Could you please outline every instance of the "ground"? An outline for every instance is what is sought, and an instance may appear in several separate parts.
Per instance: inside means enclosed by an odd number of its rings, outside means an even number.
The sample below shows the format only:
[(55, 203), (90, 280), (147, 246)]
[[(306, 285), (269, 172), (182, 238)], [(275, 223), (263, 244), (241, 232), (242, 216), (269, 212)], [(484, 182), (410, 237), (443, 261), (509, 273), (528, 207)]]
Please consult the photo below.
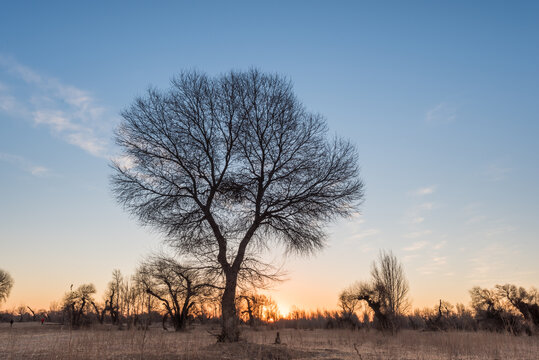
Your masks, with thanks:
[[(443, 360), (522, 359), (539, 360), (539, 336), (519, 336), (482, 332), (423, 332), (404, 330), (395, 336), (385, 335), (376, 331), (275, 329), (265, 328), (254, 330), (243, 328), (243, 341), (235, 344), (217, 344), (213, 333), (218, 333), (218, 329), (207, 326), (193, 326), (189, 331), (178, 333), (165, 331), (157, 327), (147, 330), (118, 330), (109, 326), (97, 326), (89, 329), (73, 330), (59, 324), (15, 323), (11, 329), (9, 323), (0, 323), (0, 359), (176, 359), (180, 360), (239, 359), (273, 360), (288, 359), (358, 359), (363, 360), (408, 359)], [(278, 330), (282, 343), (278, 345), (273, 344)]]

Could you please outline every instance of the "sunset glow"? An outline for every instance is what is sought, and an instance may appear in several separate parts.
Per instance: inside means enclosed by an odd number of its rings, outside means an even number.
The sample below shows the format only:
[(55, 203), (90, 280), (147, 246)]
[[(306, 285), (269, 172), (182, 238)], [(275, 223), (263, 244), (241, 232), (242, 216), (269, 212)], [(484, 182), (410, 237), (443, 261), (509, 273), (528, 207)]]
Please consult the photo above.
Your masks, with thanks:
[(129, 168), (133, 165), (113, 139), (123, 113), (148, 89), (169, 90), (171, 79), (182, 71), (196, 69), (211, 76), (254, 68), (289, 79), (294, 93), (307, 111), (325, 117), (329, 138), (342, 137), (358, 149), (359, 176), (365, 184), (365, 199), (351, 216), (328, 222), (323, 247), (314, 247), (312, 252), (290, 251), (283, 239), (273, 234), (248, 250), (283, 271), (282, 281), (251, 291), (268, 295), (277, 305), (277, 309), (263, 307), (263, 319), (269, 322), (288, 317), (294, 309), (310, 312), (339, 310), (339, 294), (350, 285), (371, 279), (371, 267), (381, 250), (391, 250), (402, 263), (409, 285), (410, 310), (432, 308), (441, 301), (470, 305), (470, 289), (509, 283), (525, 287), (538, 286), (539, 183), (538, 46), (537, 4), (524, 2), (515, 5), (467, 3), (426, 4), (395, 2), (390, 5), (348, 2), (337, 6), (326, 3), (260, 3), (249, 7), (220, 2), (206, 4), (177, 2), (154, 7), (147, 4), (111, 5), (106, 11), (79, 3), (54, 4), (34, 2), (30, 7), (11, 0), (0, 11), (0, 174), (0, 268), (10, 273), (15, 284), (0, 309), (15, 312), (17, 308), (48, 309), (60, 306), (65, 295), (82, 284), (95, 284), (95, 299), (102, 304), (115, 268), (129, 280), (149, 253), (179, 253), (154, 226), (145, 226), (114, 197), (111, 182), (113, 159)]

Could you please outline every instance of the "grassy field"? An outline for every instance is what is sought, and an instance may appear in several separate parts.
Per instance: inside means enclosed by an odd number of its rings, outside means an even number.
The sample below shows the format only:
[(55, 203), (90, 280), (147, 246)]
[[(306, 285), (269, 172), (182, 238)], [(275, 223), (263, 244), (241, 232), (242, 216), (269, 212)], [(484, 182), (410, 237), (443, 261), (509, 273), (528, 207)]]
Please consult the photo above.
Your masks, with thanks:
[(244, 329), (242, 342), (235, 344), (217, 344), (210, 332), (218, 332), (217, 328), (196, 326), (186, 332), (178, 333), (164, 331), (156, 327), (147, 331), (135, 330), (119, 330), (106, 326), (74, 331), (60, 325), (25, 323), (15, 323), (12, 329), (3, 322), (0, 326), (0, 359), (189, 359), (273, 359), (432, 359), (539, 359), (539, 337), (516, 336), (481, 332), (473, 333), (451, 332), (429, 332), (403, 331), (395, 336), (389, 336), (373, 331), (279, 329), (282, 345), (273, 345), (277, 330), (268, 328), (256, 330)]

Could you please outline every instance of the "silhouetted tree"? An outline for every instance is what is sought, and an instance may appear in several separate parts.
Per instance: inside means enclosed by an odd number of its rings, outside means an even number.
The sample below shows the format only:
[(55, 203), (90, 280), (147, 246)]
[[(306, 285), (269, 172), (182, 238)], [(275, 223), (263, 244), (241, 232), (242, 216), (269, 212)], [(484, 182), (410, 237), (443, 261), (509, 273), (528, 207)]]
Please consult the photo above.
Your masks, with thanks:
[(500, 331), (504, 330), (513, 333), (518, 333), (518, 321), (515, 315), (510, 312), (510, 310), (503, 301), (496, 290), (487, 289), (485, 288), (475, 287), (470, 290), (471, 300), (471, 305), (475, 312), (475, 315), (482, 328), (489, 330)]
[(109, 304), (107, 299), (103, 305), (102, 305), (97, 304), (94, 300), (89, 303), (91, 304), (93, 308), (99, 323), (102, 324), (104, 323), (105, 316), (107, 312), (109, 309), (108, 304)]
[(92, 284), (83, 284), (78, 287), (75, 291), (71, 290), (65, 294), (63, 303), (65, 311), (69, 314), (71, 326), (76, 327), (80, 326), (82, 323), (83, 317), (85, 314), (86, 308), (94, 301), (93, 297), (96, 292), (95, 286)]
[(371, 271), (371, 275), (374, 286), (380, 292), (385, 303), (385, 307), (388, 315), (395, 317), (402, 314), (409, 306), (407, 297), (409, 289), (409, 285), (404, 272), (402, 265), (391, 251), (386, 252), (382, 251), (379, 255), (378, 262), (373, 263)]
[(147, 293), (160, 301), (166, 310), (165, 318), (169, 316), (176, 331), (182, 330), (185, 328), (190, 310), (194, 306), (197, 299), (204, 295), (207, 295), (214, 286), (211, 279), (205, 276), (204, 271), (193, 267), (184, 266), (171, 257), (161, 256), (152, 256), (139, 267), (136, 278)]
[(476, 318), (482, 327), (486, 329), (500, 331), (504, 330), (514, 334), (519, 334), (525, 331), (530, 334), (536, 331), (537, 326), (539, 326), (539, 306), (535, 288), (528, 291), (522, 287), (518, 287), (511, 284), (496, 285), (494, 289), (490, 289), (475, 287), (470, 290), (471, 299)]
[(1, 269), (0, 270), (0, 304), (8, 298), (14, 283), (13, 279), (9, 273)]
[(111, 319), (112, 325), (118, 325), (120, 321), (120, 303), (122, 296), (123, 284), (124, 280), (120, 270), (115, 268), (112, 273), (112, 279), (109, 283), (106, 290), (105, 295), (106, 299), (105, 302), (109, 312)]
[(361, 282), (355, 285), (355, 295), (358, 300), (365, 301), (370, 309), (372, 310), (379, 327), (384, 330), (391, 327), (391, 318), (386, 306), (385, 291), (381, 287), (376, 287), (374, 283), (370, 282)]
[(360, 300), (355, 292), (355, 289), (352, 287), (344, 290), (340, 293), (339, 298), (339, 306), (341, 310), (341, 315), (343, 320), (353, 326), (357, 326), (358, 320), (356, 313), (357, 309), (360, 304)]
[(499, 295), (505, 299), (516, 309), (517, 309), (524, 318), (529, 324), (529, 332), (534, 331), (536, 327), (539, 327), (539, 306), (537, 297), (537, 293), (533, 288), (529, 293), (526, 289), (510, 284), (503, 285), (496, 285), (496, 288)]
[(195, 72), (186, 72), (173, 79), (171, 89), (166, 92), (151, 90), (122, 113), (123, 121), (118, 129), (116, 139), (124, 154), (125, 162), (116, 162), (112, 185), (118, 201), (144, 224), (156, 227), (184, 254), (192, 254), (218, 264), (224, 277), (224, 289), (221, 300), (222, 326), (221, 341), (237, 341), (239, 337), (238, 318), (235, 307), (237, 286), (247, 260), (255, 261), (256, 250), (264, 247), (270, 239), (280, 240), (289, 251), (308, 253), (322, 247), (325, 235), (324, 226), (329, 220), (352, 213), (362, 197), (363, 184), (358, 177), (357, 153), (353, 145), (340, 139), (328, 140), (326, 123), (321, 116), (308, 112), (296, 98), (289, 82), (281, 77), (252, 70), (247, 72), (233, 72), (214, 78)]
[(246, 291), (238, 296), (238, 305), (239, 313), (245, 322), (253, 327), (259, 323), (265, 321), (271, 321), (269, 322), (277, 321), (279, 316), (278, 308), (276, 302), (270, 297), (250, 291)]
[(409, 285), (404, 273), (404, 269), (396, 257), (391, 251), (387, 252), (381, 250), (378, 260), (373, 262), (371, 270), (371, 281), (358, 283), (347, 291), (349, 296), (353, 297), (366, 302), (373, 312), (379, 324), (382, 329), (390, 329), (394, 332), (398, 327), (398, 317), (404, 313), (408, 306), (407, 296), (409, 289)]

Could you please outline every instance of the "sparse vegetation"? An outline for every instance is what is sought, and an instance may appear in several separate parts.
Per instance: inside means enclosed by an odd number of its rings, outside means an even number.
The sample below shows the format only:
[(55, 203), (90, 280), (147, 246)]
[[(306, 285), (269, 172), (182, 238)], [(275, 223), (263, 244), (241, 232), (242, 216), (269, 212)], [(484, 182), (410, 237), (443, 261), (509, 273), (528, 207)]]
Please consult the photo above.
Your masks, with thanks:
[(23, 359), (163, 359), (197, 360), (232, 359), (237, 360), (248, 359), (271, 360), (280, 359), (355, 359), (397, 359), (414, 360), (418, 359), (441, 360), (459, 359), (463, 360), (520, 359), (536, 359), (539, 352), (539, 341), (537, 337), (515, 336), (486, 332), (423, 332), (403, 330), (394, 336), (386, 336), (378, 331), (325, 329), (279, 329), (282, 345), (273, 345), (277, 330), (267, 327), (251, 330), (247, 327), (242, 329), (246, 341), (234, 344), (216, 344), (215, 339), (209, 332), (213, 331), (211, 326), (197, 326), (186, 332), (165, 332), (157, 325), (145, 331), (114, 331), (108, 326), (101, 326), (70, 332), (68, 328), (57, 325), (41, 326), (34, 322), (15, 325), (12, 330), (7, 323), (0, 324), (0, 358)]

